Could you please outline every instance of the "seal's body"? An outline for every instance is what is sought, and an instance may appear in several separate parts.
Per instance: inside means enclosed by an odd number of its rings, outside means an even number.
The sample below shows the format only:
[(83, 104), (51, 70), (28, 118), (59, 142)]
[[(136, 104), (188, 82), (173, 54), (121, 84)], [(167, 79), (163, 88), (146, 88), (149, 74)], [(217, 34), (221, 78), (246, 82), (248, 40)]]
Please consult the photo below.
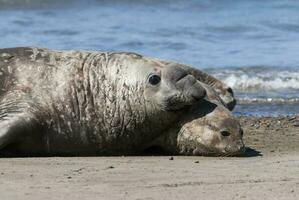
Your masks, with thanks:
[(43, 155), (119, 155), (135, 154), (143, 150), (149, 142), (156, 138), (179, 120), (180, 116), (191, 106), (202, 101), (206, 93), (198, 79), (189, 72), (189, 68), (185, 68), (175, 63), (156, 60), (132, 53), (119, 53), (64, 51), (56, 51), (34, 48), (12, 48), (0, 50), (0, 146), (1, 152), (13, 152), (18, 154)]

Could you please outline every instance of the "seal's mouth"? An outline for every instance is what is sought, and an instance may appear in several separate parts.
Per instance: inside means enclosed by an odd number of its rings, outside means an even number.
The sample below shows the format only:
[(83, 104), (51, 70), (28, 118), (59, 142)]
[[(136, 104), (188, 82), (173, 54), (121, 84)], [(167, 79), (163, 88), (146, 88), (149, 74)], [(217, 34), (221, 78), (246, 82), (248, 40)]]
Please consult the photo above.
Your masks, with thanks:
[(164, 107), (166, 111), (170, 111), (177, 112), (175, 111), (189, 110), (192, 105), (192, 103), (186, 103), (185, 97), (181, 95), (182, 96), (176, 95), (174, 95), (170, 97), (164, 102)]
[(220, 155), (224, 157), (239, 156), (245, 153), (245, 145), (242, 149), (235, 151), (231, 152), (229, 151), (225, 151), (225, 152)]
[(187, 73), (183, 73), (181, 74), (179, 75), (181, 76), (176, 77), (174, 81), (177, 83), (181, 81), (189, 75)]
[(164, 110), (172, 112), (184, 111), (188, 111), (189, 110), (191, 106), (189, 105), (184, 105), (182, 106), (166, 106), (166, 109)]

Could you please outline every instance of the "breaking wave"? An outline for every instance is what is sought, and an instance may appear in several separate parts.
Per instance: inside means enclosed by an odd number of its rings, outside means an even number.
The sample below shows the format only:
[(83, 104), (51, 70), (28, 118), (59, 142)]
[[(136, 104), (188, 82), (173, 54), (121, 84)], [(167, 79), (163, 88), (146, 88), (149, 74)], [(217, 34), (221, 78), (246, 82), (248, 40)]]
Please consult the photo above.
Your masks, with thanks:
[(299, 70), (297, 69), (270, 68), (264, 67), (253, 67), (249, 68), (242, 68), (216, 69), (212, 69), (206, 70), (215, 76), (220, 79), (235, 90), (244, 91), (254, 91), (289, 90), (299, 90)]
[(299, 98), (290, 98), (272, 97), (267, 97), (263, 98), (259, 97), (246, 97), (242, 98), (236, 98), (238, 99), (238, 103), (243, 104), (249, 104), (253, 103), (264, 104), (298, 104), (299, 102)]

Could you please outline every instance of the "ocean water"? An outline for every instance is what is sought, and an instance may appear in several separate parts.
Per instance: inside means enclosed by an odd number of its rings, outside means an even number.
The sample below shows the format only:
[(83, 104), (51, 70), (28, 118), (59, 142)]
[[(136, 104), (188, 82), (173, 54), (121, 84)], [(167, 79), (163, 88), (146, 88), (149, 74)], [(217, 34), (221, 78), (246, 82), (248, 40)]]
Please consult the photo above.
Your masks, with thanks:
[(20, 46), (34, 46), (57, 49), (73, 49), (111, 51), (131, 51), (153, 57), (181, 62), (203, 70), (217, 77), (232, 87), (238, 100), (238, 104), (233, 113), (243, 115), (271, 116), (299, 114), (299, 1), (274, 1), (244, 0), (204, 1), (190, 0), (186, 1), (170, 0), (73, 0), (0, 0), (0, 48)]

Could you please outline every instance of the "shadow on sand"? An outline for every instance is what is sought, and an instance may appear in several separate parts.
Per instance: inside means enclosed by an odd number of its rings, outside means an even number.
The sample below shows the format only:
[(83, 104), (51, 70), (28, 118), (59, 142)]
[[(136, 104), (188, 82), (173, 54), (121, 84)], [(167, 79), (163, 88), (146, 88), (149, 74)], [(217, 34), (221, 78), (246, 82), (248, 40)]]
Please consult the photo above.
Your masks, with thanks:
[[(161, 147), (157, 146), (153, 146), (147, 149), (143, 152), (142, 151), (141, 156), (169, 156), (173, 155), (173, 154), (165, 152)], [(246, 147), (245, 150), (245, 151), (242, 155), (232, 156), (235, 157), (252, 157), (263, 156), (262, 152), (257, 150), (250, 147)], [(212, 155), (207, 157), (216, 157)]]
[(245, 150), (245, 152), (241, 155), (237, 156), (240, 157), (252, 157), (263, 156), (262, 152), (257, 150), (250, 147), (246, 147)]

